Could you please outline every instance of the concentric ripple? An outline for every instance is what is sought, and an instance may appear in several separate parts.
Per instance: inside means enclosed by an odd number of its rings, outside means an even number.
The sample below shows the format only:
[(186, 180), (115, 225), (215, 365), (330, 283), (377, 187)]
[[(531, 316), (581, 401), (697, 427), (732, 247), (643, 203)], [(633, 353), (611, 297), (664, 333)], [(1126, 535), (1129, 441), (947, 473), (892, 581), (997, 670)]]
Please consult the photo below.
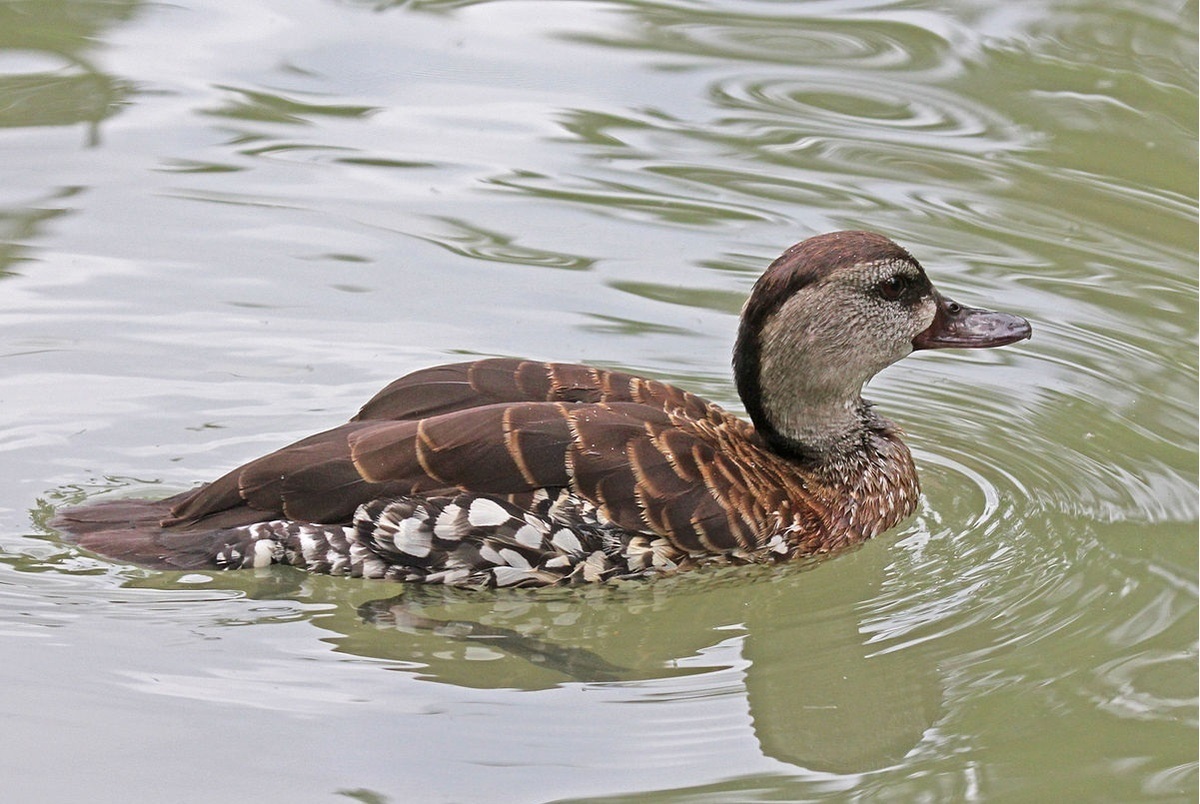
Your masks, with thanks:
[(938, 138), (938, 145), (974, 153), (1018, 144), (1023, 130), (984, 102), (973, 103), (958, 94), (929, 85), (879, 77), (868, 82), (819, 72), (800, 79), (737, 74), (710, 85), (710, 97), (721, 108), (774, 120), (791, 120), (797, 133), (834, 135), (849, 138), (902, 138), (910, 143), (915, 133)]

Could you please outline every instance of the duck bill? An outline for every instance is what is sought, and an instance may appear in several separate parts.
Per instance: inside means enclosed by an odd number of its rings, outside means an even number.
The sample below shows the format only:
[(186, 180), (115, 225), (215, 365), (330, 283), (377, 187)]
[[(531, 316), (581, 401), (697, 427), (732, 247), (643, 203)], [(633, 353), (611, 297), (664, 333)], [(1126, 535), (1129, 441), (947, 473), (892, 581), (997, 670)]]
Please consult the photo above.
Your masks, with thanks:
[(1003, 346), (1031, 337), (1031, 327), (1026, 319), (1011, 314), (968, 307), (936, 294), (936, 313), (932, 324), (913, 339), (913, 350), (947, 348), (986, 348)]

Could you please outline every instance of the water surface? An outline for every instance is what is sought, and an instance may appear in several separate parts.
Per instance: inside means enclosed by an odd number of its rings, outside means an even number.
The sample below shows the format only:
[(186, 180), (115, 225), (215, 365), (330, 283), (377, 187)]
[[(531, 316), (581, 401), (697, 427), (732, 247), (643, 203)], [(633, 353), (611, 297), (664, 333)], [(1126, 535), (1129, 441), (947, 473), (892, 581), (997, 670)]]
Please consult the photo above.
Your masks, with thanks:
[[(1195, 3), (630, 2), (181, 2), (0, 2), (0, 489), (1, 772), (8, 800), (361, 801), (636, 801), (1194, 799), (1197, 783), (1197, 11)], [(738, 310), (756, 276), (784, 247), (815, 233), (852, 227), (880, 230), (911, 249), (947, 296), (1028, 316), (1035, 339), (1000, 351), (916, 355), (875, 379), (867, 394), (909, 433), (926, 494), (915, 518), (859, 550), (816, 565), (719, 571), (600, 590), (475, 593), (306, 576), (287, 568), (239, 574), (149, 572), (87, 556), (40, 525), (53, 506), (109, 495), (167, 495), (346, 417), (388, 380), (421, 366), (490, 354), (579, 361), (658, 376), (738, 409), (728, 365)]]

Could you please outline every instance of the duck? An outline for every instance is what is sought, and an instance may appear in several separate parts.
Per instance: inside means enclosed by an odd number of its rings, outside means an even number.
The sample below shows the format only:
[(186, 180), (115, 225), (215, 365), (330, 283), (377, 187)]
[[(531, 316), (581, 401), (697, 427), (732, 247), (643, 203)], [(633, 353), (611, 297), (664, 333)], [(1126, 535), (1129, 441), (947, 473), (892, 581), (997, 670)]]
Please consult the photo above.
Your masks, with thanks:
[(917, 350), (1000, 347), (1031, 337), (1031, 325), (1018, 315), (968, 307), (939, 294), (914, 256), (886, 236), (862, 230), (815, 235), (786, 249), (758, 278), (741, 312), (733, 353), (733, 378), (749, 421), (686, 390), (657, 380), (593, 366), (498, 357), (420, 369), (392, 382), (367, 402), (351, 420), (246, 463), (209, 483), (162, 500), (122, 499), (65, 508), (51, 523), (84, 549), (116, 561), (164, 570), (241, 569), (286, 563), (315, 573), (480, 588), (561, 586), (669, 574), (710, 564), (769, 564), (842, 551), (879, 535), (913, 515), (921, 495), (917, 471), (900, 429), (862, 397), (862, 389), (874, 375)]

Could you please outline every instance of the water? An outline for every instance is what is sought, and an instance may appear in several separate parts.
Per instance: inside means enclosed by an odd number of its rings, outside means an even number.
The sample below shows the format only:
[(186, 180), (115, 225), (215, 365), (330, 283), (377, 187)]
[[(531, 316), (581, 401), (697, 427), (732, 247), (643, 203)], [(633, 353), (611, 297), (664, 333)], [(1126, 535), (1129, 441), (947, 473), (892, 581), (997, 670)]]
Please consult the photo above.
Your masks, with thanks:
[[(1194, 3), (562, 2), (182, 2), (0, 2), (0, 489), (1, 774), (6, 800), (360, 801), (749, 801), (817, 799), (1194, 800), (1197, 784), (1197, 10)], [(859, 550), (813, 566), (707, 572), (615, 589), (478, 594), (305, 576), (290, 570), (218, 575), (147, 572), (86, 556), (40, 526), (51, 507), (107, 494), (166, 495), (347, 416), (389, 379), (425, 365), (488, 354), (583, 361), (666, 378), (737, 409), (728, 363), (739, 305), (762, 267), (792, 241), (841, 227), (882, 230), (914, 252), (947, 296), (1029, 316), (1035, 339), (1000, 351), (914, 356), (875, 379), (867, 394), (908, 431), (926, 492), (916, 518)]]

